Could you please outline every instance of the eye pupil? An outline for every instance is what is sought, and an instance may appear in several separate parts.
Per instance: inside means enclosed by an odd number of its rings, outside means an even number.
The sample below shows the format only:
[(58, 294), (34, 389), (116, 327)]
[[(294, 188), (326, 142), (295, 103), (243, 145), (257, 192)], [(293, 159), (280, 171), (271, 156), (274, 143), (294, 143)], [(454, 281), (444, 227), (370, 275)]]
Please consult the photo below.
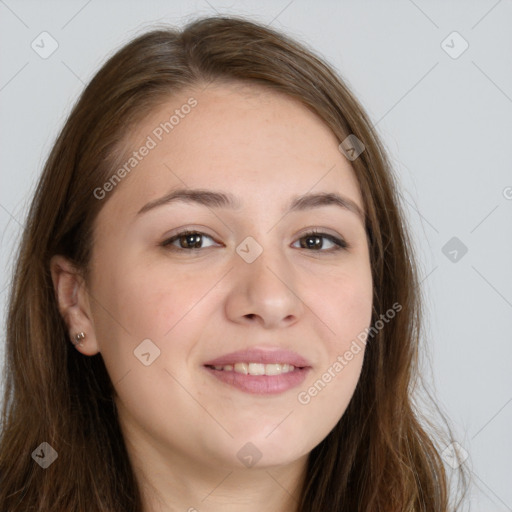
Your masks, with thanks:
[(317, 249), (322, 247), (322, 237), (316, 236), (308, 236), (304, 238), (305, 244), (300, 243), (303, 248), (310, 248)]
[(192, 247), (196, 248), (200, 248), (201, 244), (201, 235), (199, 234), (193, 233), (195, 234), (187, 234), (182, 236), (180, 240), (180, 245), (184, 246), (183, 245), (182, 243), (184, 239), (185, 241), (185, 247), (189, 248)]

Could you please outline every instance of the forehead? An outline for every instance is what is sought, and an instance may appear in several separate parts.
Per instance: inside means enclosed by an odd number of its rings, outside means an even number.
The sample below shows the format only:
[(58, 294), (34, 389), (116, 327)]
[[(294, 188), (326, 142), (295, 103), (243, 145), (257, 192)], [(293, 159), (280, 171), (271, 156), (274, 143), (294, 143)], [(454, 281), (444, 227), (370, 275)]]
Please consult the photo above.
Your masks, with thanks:
[[(180, 92), (148, 114), (127, 139), (124, 160), (138, 158), (136, 164), (116, 190), (109, 207), (134, 212), (146, 201), (151, 201), (175, 187), (209, 188), (217, 190), (228, 190), (249, 204), (264, 200), (279, 204), (286, 201), (290, 195), (306, 193), (310, 191), (341, 191), (362, 207), (358, 183), (351, 165), (338, 149), (339, 141), (327, 125), (315, 114), (298, 101), (283, 94), (259, 86), (230, 83), (210, 85), (202, 90), (198, 88)], [(151, 147), (141, 158), (140, 151), (144, 146)]]

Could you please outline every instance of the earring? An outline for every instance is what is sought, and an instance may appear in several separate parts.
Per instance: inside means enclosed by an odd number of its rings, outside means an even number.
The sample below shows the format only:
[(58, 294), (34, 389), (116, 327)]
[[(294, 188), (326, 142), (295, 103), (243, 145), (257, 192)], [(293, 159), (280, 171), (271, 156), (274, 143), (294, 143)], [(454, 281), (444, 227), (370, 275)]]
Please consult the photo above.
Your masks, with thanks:
[(80, 345), (81, 345), (81, 339), (82, 341), (85, 337), (85, 332), (75, 333), (73, 340), (72, 338), (72, 342), (75, 346)]

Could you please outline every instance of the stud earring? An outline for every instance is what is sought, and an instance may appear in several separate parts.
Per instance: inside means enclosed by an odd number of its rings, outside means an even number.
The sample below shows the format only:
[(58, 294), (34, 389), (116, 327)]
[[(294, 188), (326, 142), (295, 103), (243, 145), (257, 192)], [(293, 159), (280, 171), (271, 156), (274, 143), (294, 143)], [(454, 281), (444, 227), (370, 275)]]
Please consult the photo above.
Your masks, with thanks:
[(81, 345), (81, 341), (85, 338), (85, 334), (84, 332), (80, 332), (75, 334), (72, 340), (72, 342), (75, 346), (80, 345)]

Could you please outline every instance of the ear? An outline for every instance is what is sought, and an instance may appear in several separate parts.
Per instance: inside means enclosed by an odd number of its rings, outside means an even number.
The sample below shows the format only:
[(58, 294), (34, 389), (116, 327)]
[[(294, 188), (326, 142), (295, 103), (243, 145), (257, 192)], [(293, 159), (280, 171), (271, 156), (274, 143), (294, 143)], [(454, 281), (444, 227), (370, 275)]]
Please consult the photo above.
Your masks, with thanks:
[(85, 333), (85, 337), (80, 343), (75, 345), (75, 348), (85, 355), (91, 356), (100, 352), (95, 333), (94, 324), (90, 308), (89, 298), (85, 282), (76, 267), (66, 258), (60, 255), (56, 255), (51, 258), (50, 265), (50, 269), (54, 288), (57, 300), (59, 311), (67, 327), (70, 341), (74, 340), (76, 334), (81, 332)]

